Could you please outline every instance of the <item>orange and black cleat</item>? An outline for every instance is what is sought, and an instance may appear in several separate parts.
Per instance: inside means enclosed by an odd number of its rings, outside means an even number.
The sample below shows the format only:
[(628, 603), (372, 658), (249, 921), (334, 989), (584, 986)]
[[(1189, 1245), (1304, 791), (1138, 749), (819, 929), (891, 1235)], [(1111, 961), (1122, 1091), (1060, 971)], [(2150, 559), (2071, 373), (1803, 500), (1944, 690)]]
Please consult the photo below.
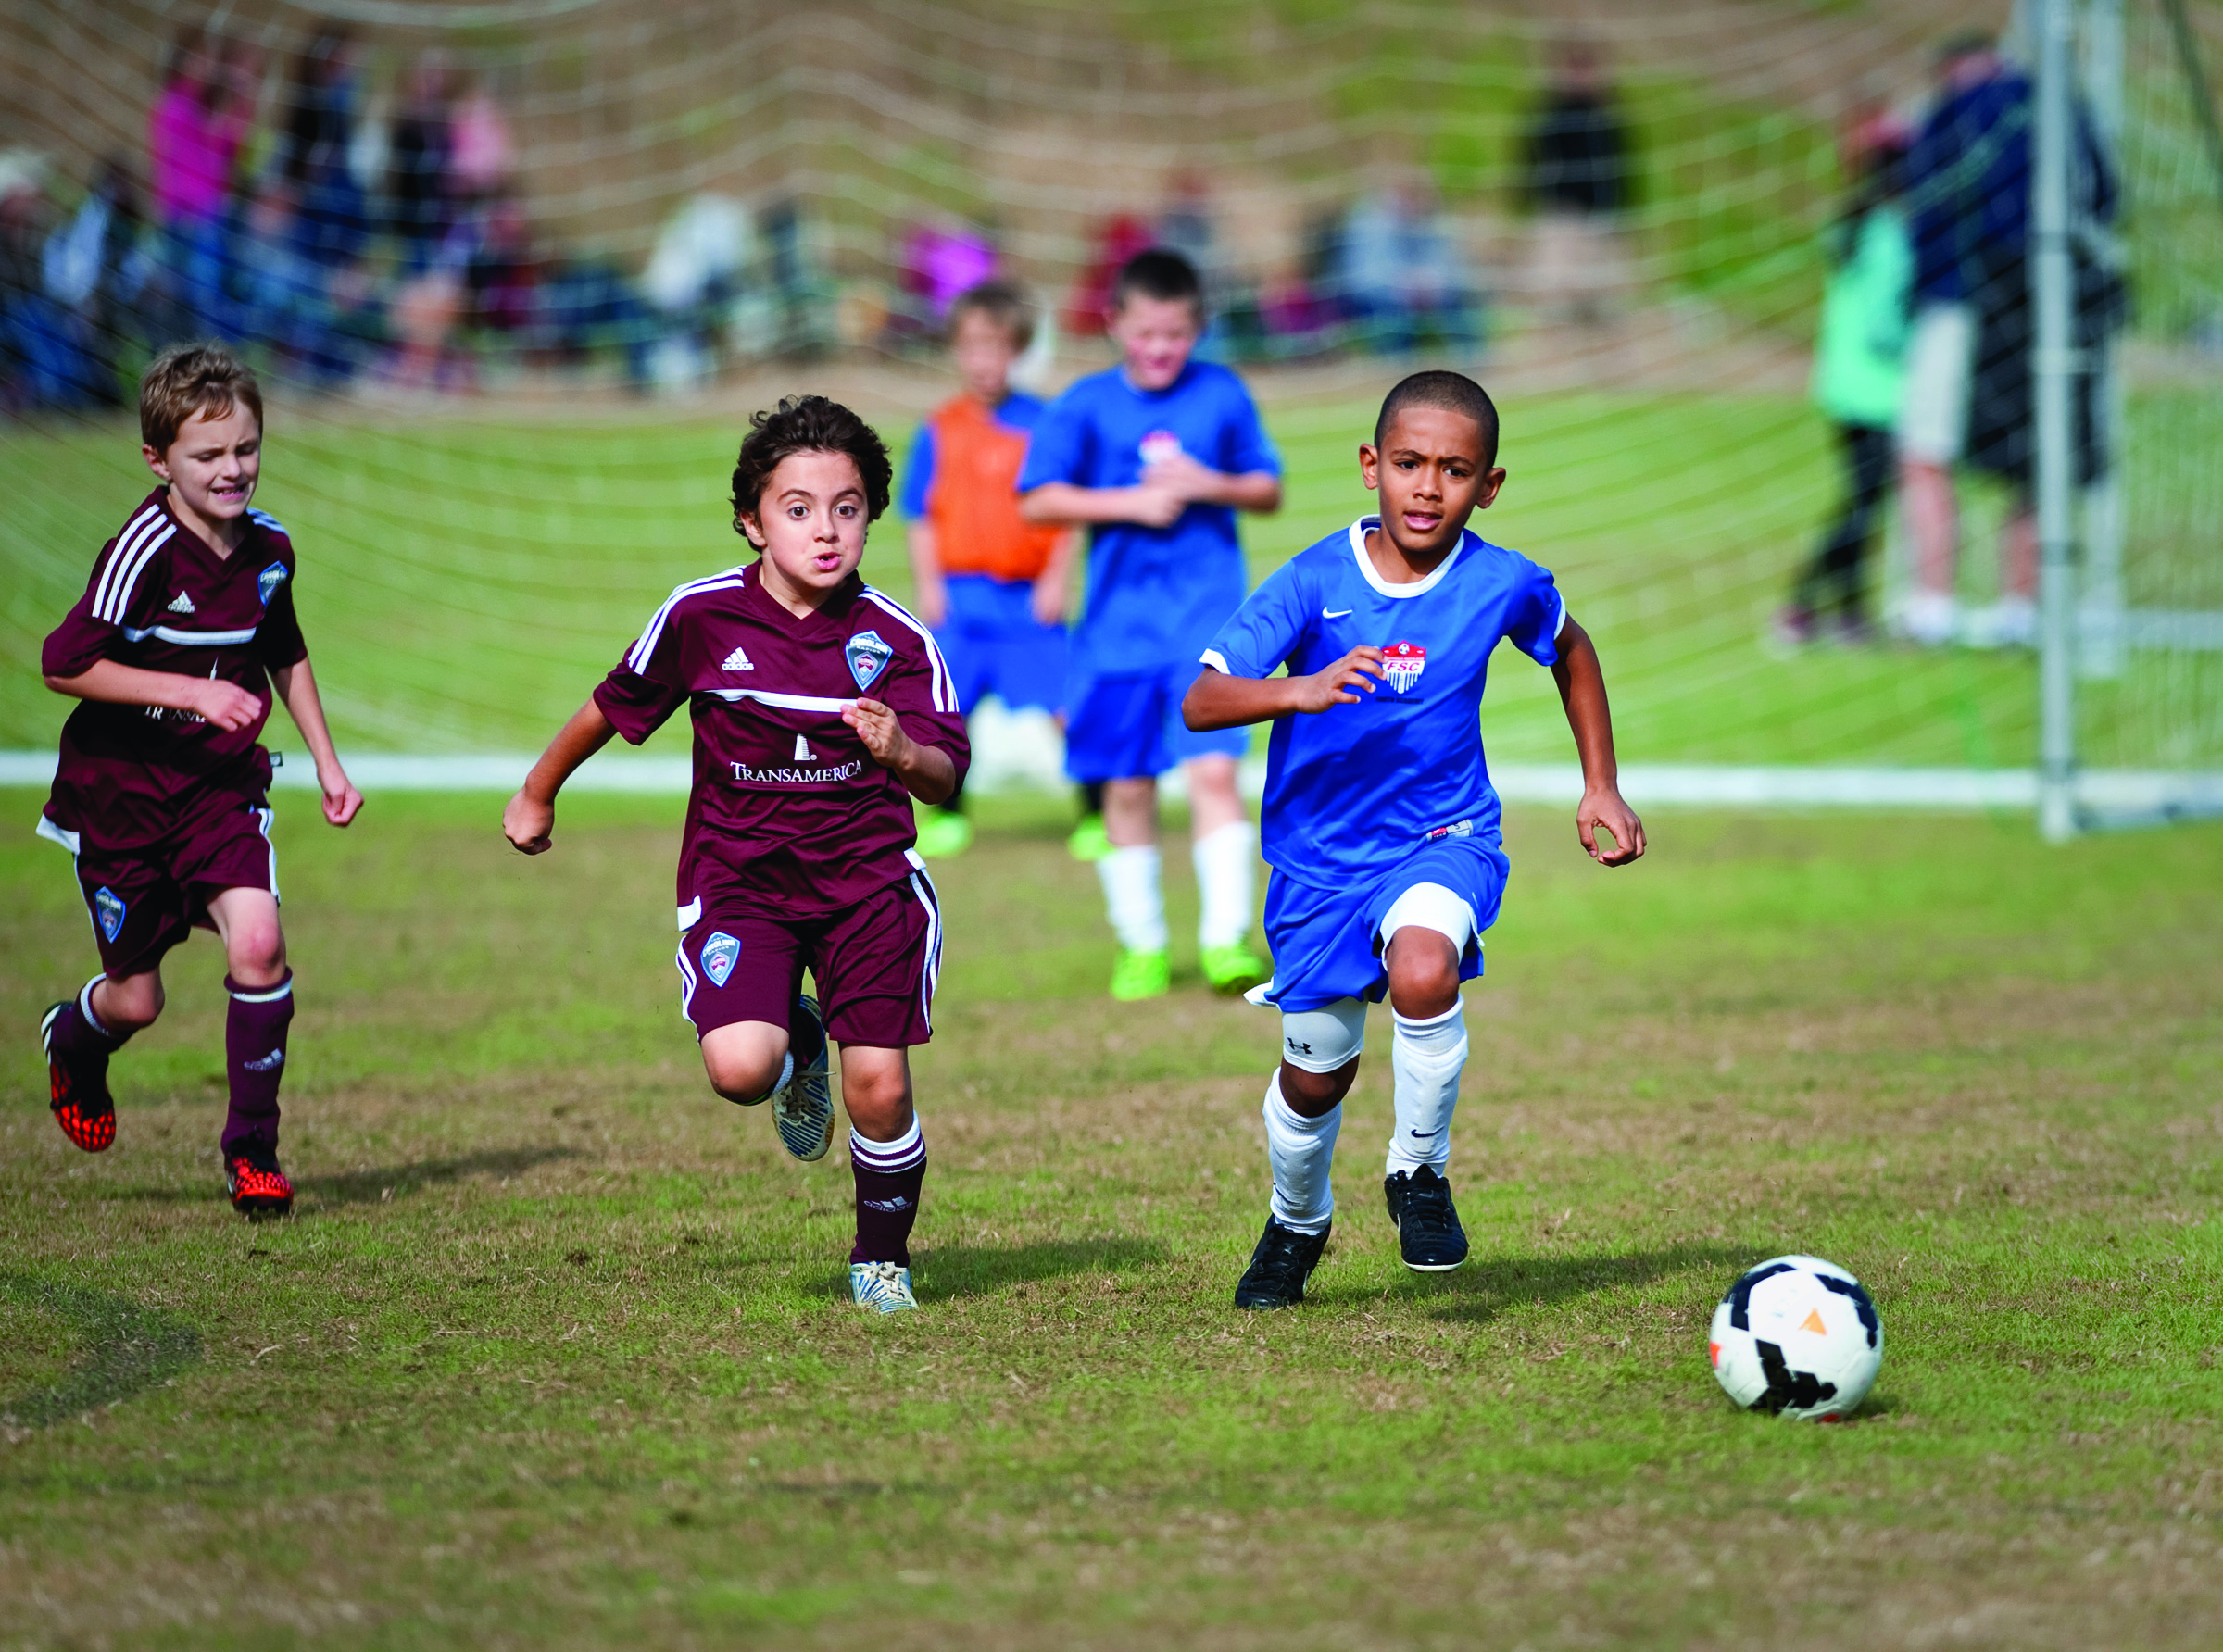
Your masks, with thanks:
[(73, 1059), (52, 1047), (52, 1029), (57, 1019), (69, 1005), (67, 1000), (50, 1007), (42, 1020), (41, 1036), (49, 1069), (52, 1111), (60, 1129), (77, 1147), (91, 1154), (107, 1150), (116, 1139), (116, 1120), (113, 1101), (106, 1083), (105, 1058), (96, 1063)]
[(226, 1157), (227, 1183), (233, 1208), (253, 1220), (283, 1216), (292, 1212), (293, 1186), (279, 1166), (274, 1149), (256, 1144)]

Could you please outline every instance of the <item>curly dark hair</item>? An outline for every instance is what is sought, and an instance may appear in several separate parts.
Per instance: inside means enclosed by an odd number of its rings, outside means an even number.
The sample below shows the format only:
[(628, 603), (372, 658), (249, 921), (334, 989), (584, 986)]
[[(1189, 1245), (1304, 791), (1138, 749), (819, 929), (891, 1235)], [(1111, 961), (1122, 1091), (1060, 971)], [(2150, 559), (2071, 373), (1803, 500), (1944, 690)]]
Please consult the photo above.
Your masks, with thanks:
[(868, 520), (875, 520), (886, 511), (891, 497), (892, 464), (885, 445), (870, 425), (851, 408), (824, 396), (814, 394), (783, 398), (775, 409), (754, 414), (749, 433), (741, 444), (734, 474), (732, 501), (735, 531), (740, 533), (742, 513), (756, 513), (772, 474), (784, 459), (801, 453), (844, 454), (855, 463), (864, 484)]

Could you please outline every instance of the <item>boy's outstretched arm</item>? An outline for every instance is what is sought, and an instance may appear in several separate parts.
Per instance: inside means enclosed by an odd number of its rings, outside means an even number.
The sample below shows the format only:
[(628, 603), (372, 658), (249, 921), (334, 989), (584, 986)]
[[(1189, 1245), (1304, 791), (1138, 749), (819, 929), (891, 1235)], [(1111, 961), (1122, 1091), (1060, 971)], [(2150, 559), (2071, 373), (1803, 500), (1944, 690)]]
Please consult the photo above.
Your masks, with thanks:
[(156, 707), (193, 713), (228, 732), (250, 726), (265, 713), (265, 702), (258, 696), (226, 681), (142, 669), (109, 660), (99, 660), (74, 677), (44, 676), (47, 688), (58, 694), (94, 702)]
[(535, 856), (550, 848), (556, 795), (573, 771), (609, 741), (616, 731), (592, 698), (559, 731), (505, 808), (503, 819), (504, 834), (521, 852)]
[(330, 824), (345, 827), (361, 808), (364, 799), (346, 776), (331, 738), (308, 657), (305, 656), (292, 666), (273, 668), (270, 673), (278, 697), (284, 703), (310, 751), (322, 797), (323, 811)]
[[(1551, 668), (1581, 761), (1584, 776), (1584, 794), (1577, 810), (1577, 834), (1587, 851), (1603, 866), (1626, 865), (1641, 857), (1647, 845), (1641, 820), (1620, 795), (1608, 700), (1595, 647), (1586, 632), (1570, 616), (1566, 619), (1558, 638), (1558, 659)], [(1595, 833), (1601, 826), (1612, 836), (1614, 847), (1601, 849)]]
[(1019, 512), (1024, 520), (1039, 525), (1084, 525), (1134, 523), (1153, 527), (1170, 527), (1187, 507), (1187, 501), (1173, 490), (1146, 483), (1131, 487), (1094, 488), (1068, 482), (1051, 481), (1019, 495)]
[(1380, 676), (1381, 649), (1363, 644), (1316, 673), (1258, 680), (1231, 675), (1207, 666), (1185, 696), (1182, 711), (1186, 727), (1199, 732), (1269, 720), (1293, 713), (1318, 714), (1335, 706), (1359, 703), (1361, 693), (1373, 694), (1375, 682)]
[(1143, 473), (1143, 485), (1169, 491), (1187, 502), (1225, 506), (1237, 509), (1269, 514), (1279, 510), (1282, 501), (1282, 482), (1278, 474), (1269, 469), (1237, 473), (1218, 471), (1183, 452), (1151, 463)]

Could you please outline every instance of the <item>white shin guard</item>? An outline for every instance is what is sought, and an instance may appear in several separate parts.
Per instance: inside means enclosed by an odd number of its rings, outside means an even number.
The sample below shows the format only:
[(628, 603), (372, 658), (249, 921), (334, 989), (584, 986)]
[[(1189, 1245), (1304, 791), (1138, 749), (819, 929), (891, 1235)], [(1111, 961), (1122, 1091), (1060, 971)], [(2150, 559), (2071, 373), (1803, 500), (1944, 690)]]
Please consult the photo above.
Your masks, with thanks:
[(1192, 857), (1199, 892), (1199, 940), (1200, 947), (1209, 948), (1243, 944), (1249, 938), (1254, 916), (1256, 852), (1254, 832), (1249, 822), (1237, 820), (1226, 824), (1193, 841)]
[(1438, 1017), (1415, 1020), (1396, 1014), (1392, 1055), (1395, 1124), (1387, 1157), (1386, 1174), (1412, 1173), (1425, 1164), (1441, 1175), (1449, 1161), (1451, 1123), (1457, 1098), (1459, 1081), (1469, 1047), (1461, 1002)]
[(1161, 886), (1161, 854), (1155, 845), (1111, 848), (1096, 864), (1106, 901), (1109, 920), (1121, 946), (1135, 953), (1165, 951), (1169, 940)]
[(1317, 1234), (1327, 1228), (1335, 1208), (1331, 1178), (1333, 1154), (1341, 1119), (1341, 1105), (1316, 1118), (1305, 1118), (1291, 1109), (1281, 1095), (1278, 1069), (1265, 1091), (1263, 1112), (1274, 1185), (1271, 1212), (1283, 1225), (1308, 1234)]

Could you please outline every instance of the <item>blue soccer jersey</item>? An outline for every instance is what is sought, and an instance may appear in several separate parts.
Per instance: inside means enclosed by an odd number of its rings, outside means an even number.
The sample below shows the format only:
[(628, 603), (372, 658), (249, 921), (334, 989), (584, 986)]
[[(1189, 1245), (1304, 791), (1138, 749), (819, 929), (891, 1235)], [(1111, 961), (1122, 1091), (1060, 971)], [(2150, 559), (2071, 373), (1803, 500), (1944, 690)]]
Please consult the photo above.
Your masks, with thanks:
[[(1191, 660), (1242, 601), (1247, 582), (1233, 507), (1195, 503), (1166, 529), (1123, 523), (1096, 525), (1090, 539), (1084, 612), (1074, 639), (1076, 668), (1086, 674), (1140, 673)], [(1135, 487), (1150, 461), (1179, 451), (1225, 474), (1279, 473), (1281, 466), (1247, 390), (1233, 372), (1215, 364), (1191, 360), (1171, 387), (1154, 394), (1136, 390), (1117, 367), (1080, 380), (1054, 402), (1036, 424), (1018, 484), (1022, 494), (1055, 482), (1092, 488)]]
[(1296, 676), (1318, 671), (1361, 644), (1383, 648), (1385, 677), (1356, 704), (1274, 721), (1262, 819), (1262, 854), (1279, 872), (1300, 882), (1333, 889), (1364, 878), (1432, 841), (1473, 836), (1493, 845), (1499, 842), (1500, 804), (1485, 763), (1478, 710), (1490, 657), (1501, 637), (1544, 666), (1555, 663), (1566, 609), (1550, 571), (1471, 532), (1425, 580), (1402, 585), (1383, 581), (1365, 554), (1364, 536), (1379, 520), (1370, 517), (1307, 548), (1267, 579), (1204, 650), (1201, 662), (1235, 676), (1262, 680), (1284, 664)]

